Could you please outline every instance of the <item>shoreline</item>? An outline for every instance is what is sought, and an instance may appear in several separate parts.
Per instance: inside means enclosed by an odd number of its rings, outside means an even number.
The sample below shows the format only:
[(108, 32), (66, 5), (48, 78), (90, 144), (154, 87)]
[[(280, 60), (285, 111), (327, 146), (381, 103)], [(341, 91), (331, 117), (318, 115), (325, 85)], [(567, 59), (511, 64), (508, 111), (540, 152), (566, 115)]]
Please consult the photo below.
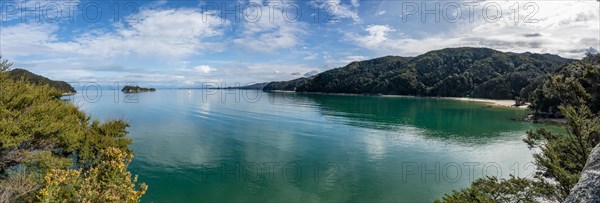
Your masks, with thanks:
[(364, 96), (387, 97), (410, 98), (424, 98), (441, 99), (458, 101), (467, 102), (471, 102), (484, 103), (496, 107), (506, 107), (520, 109), (527, 109), (530, 104), (523, 105), (518, 107), (514, 106), (515, 100), (488, 99), (482, 98), (455, 97), (441, 97), (423, 96), (401, 95), (387, 95), (365, 94), (343, 93), (334, 93), (312, 92), (300, 92), (281, 90), (272, 90), (265, 92), (282, 93), (291, 93), (314, 94), (334, 95), (351, 96)]
[(471, 102), (477, 102), (490, 104), (496, 106), (509, 107), (514, 108), (527, 109), (529, 106), (529, 104), (524, 105), (520, 106), (515, 106), (513, 105), (517, 102), (514, 100), (501, 100), (493, 99), (475, 98), (455, 97), (442, 97), (440, 98), (447, 99), (460, 101)]

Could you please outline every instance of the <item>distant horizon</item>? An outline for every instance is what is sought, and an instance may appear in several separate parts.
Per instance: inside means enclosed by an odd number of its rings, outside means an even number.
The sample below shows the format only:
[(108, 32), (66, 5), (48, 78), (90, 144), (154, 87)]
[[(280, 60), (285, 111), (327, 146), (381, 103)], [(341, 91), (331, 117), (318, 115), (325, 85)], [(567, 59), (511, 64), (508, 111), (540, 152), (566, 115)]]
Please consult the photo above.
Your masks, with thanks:
[[(141, 85), (144, 87), (150, 87), (160, 89), (199, 89), (222, 88), (234, 88), (257, 84), (267, 83), (274, 82), (280, 82), (278, 81), (267, 81), (251, 82), (243, 83), (232, 81), (229, 83), (226, 81), (222, 81), (217, 83), (213, 82), (206, 82), (198, 81), (194, 86), (190, 86), (173, 84), (151, 85), (153, 84), (144, 85), (143, 83), (138, 84), (137, 82), (124, 80), (125, 81), (108, 81), (104, 82), (100, 81), (64, 81), (71, 84), (77, 90), (90, 86), (98, 85), (103, 88), (107, 88), (108, 89), (116, 87), (114, 83), (118, 83), (119, 87), (123, 88), (122, 87), (131, 83), (132, 82), (136, 83), (132, 85)], [(503, 53), (527, 54), (525, 53), (538, 54), (543, 55), (548, 54), (561, 57), (567, 59), (578, 60), (582, 58), (566, 58), (555, 54), (547, 53), (537, 53), (528, 51), (519, 53), (507, 51)], [(433, 51), (437, 51), (445, 49), (464, 48), (476, 48), (493, 49), (488, 47), (448, 47), (434, 50), (430, 50), (422, 54), (424, 54)], [(360, 60), (358, 61), (363, 61), (386, 57), (388, 56), (411, 57), (417, 57), (414, 56), (386, 55), (368, 59)], [(301, 76), (292, 79), (303, 78), (308, 78), (314, 75), (309, 76)], [(343, 66), (337, 67), (333, 68), (340, 68), (345, 66), (351, 63), (357, 61), (353, 61)], [(21, 69), (30, 70), (23, 68), (19, 68)], [(315, 75), (319, 74), (320, 73), (315, 73)], [(595, 54), (591, 52), (587, 53)]]

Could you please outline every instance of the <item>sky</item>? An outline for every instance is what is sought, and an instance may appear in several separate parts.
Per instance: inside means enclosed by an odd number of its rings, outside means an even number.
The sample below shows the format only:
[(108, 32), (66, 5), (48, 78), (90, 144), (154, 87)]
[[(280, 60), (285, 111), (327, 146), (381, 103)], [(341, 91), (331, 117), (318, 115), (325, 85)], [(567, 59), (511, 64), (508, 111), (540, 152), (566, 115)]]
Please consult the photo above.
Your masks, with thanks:
[(144, 86), (167, 87), (196, 87), (209, 83), (231, 86), (262, 82), (281, 81), (310, 76), (334, 68), (341, 67), (353, 61), (370, 59), (388, 55), (415, 56), (429, 51), (451, 47), (486, 47), (502, 51), (517, 52), (551, 53), (570, 58), (581, 58), (588, 52), (597, 53), (600, 48), (600, 2), (596, 0), (542, 1), (470, 1), (326, 0), (228, 0), (224, 1), (188, 0), (164, 1), (158, 0), (130, 1), (124, 0), (76, 1), (2, 0), (0, 12), (0, 56), (15, 63), (13, 68), (23, 68), (50, 78), (75, 83), (95, 82), (108, 84), (133, 82)]

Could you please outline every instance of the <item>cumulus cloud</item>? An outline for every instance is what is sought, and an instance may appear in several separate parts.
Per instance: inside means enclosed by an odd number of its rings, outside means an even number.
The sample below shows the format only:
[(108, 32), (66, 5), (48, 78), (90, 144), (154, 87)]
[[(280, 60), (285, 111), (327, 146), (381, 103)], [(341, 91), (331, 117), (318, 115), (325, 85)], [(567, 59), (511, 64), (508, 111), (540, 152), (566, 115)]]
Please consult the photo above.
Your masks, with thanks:
[(109, 32), (83, 35), (76, 40), (82, 45), (82, 53), (108, 55), (135, 54), (150, 55), (187, 56), (208, 51), (217, 51), (221, 48), (215, 43), (205, 39), (223, 34), (223, 27), (229, 24), (229, 22), (220, 18), (212, 13), (204, 13), (198, 10), (190, 9), (166, 9), (164, 10), (149, 10), (141, 11), (139, 15), (138, 22), (132, 22), (127, 24), (113, 32)]
[(195, 70), (199, 72), (207, 74), (216, 70), (216, 69), (209, 67), (211, 66), (205, 65), (202, 65), (194, 67), (194, 71)]
[[(88, 29), (78, 34), (74, 34), (68, 37), (60, 36), (62, 29), (59, 23), (30, 23), (12, 22), (1, 27), (0, 38), (0, 50), (3, 56), (15, 62), (15, 67), (26, 68), (52, 78), (70, 81), (88, 81), (100, 79), (114, 81), (127, 76), (141, 80), (155, 81), (161, 79), (168, 80), (167, 75), (153, 71), (147, 66), (153, 62), (166, 64), (170, 61), (206, 53), (215, 53), (223, 50), (227, 44), (214, 38), (222, 37), (225, 27), (231, 25), (229, 21), (219, 18), (216, 13), (206, 13), (196, 9), (186, 8), (178, 9), (150, 9), (140, 10), (135, 19), (122, 23), (113, 25), (108, 28)], [(214, 67), (200, 67), (195, 71), (199, 74), (215, 72)], [(155, 77), (161, 75), (165, 77)], [(129, 62), (133, 60), (138, 62)]]
[(41, 54), (48, 54), (52, 55), (61, 54), (72, 56), (78, 55), (100, 57), (108, 57), (120, 55), (137, 54), (144, 55), (181, 57), (209, 51), (217, 51), (223, 46), (205, 39), (212, 37), (222, 35), (224, 26), (228, 25), (228, 21), (221, 19), (213, 14), (207, 13), (192, 9), (167, 9), (163, 10), (143, 10), (138, 15), (137, 21), (130, 21), (124, 24), (119, 24), (113, 31), (97, 30), (90, 30), (69, 40), (60, 40), (57, 36), (59, 25), (48, 23), (43, 24), (23, 23), (2, 27), (1, 37), (2, 43), (2, 49), (11, 51), (7, 55), (16, 56), (21, 56)]
[[(15, 25), (2, 27), (2, 32), (0, 32), (1, 48), (6, 57), (14, 57), (35, 54), (52, 53), (56, 49), (64, 46), (64, 44), (54, 43), (57, 39), (54, 33), (58, 30), (58, 26), (53, 24), (17, 24)], [(10, 49), (10, 53), (6, 51)]]
[(274, 6), (273, 4), (278, 5), (282, 5), (287, 2), (267, 1), (269, 2), (254, 1), (252, 5), (245, 8), (246, 9), (242, 12), (249, 16), (241, 24), (241, 35), (232, 41), (237, 45), (256, 51), (269, 53), (280, 49), (293, 47), (299, 44), (303, 35), (307, 34), (305, 30), (307, 26), (306, 23), (297, 21), (294, 16), (280, 15), (268, 15), (264, 12), (283, 13), (282, 6)]
[[(367, 26), (361, 33), (351, 33), (345, 35), (346, 39), (361, 47), (371, 50), (378, 54), (409, 55), (417, 55), (432, 50), (450, 47), (470, 46), (479, 47), (488, 47), (504, 51), (523, 52), (527, 51), (558, 54), (564, 57), (579, 58), (583, 56), (588, 47), (600, 47), (600, 41), (598, 33), (600, 33), (600, 20), (598, 2), (560, 2), (544, 1), (535, 3), (540, 10), (531, 17), (531, 7), (529, 12), (514, 13), (510, 8), (513, 2), (493, 2), (500, 6), (504, 17), (494, 21), (489, 19), (479, 18), (472, 23), (467, 20), (456, 23), (453, 29), (441, 33), (422, 35), (410, 35), (389, 25), (381, 25), (375, 24)], [(520, 21), (516, 22), (513, 16), (517, 16)], [(483, 16), (483, 13), (476, 13), (475, 16)], [(485, 6), (487, 1), (480, 4)], [(563, 12), (556, 13), (556, 9)]]
[(362, 22), (362, 21), (358, 13), (358, 8), (360, 4), (358, 0), (351, 0), (350, 4), (345, 4), (340, 0), (312, 0), (310, 3), (313, 7), (322, 11), (326, 11), (329, 15), (319, 20), (326, 21), (330, 23), (337, 23), (344, 19), (351, 19), (354, 23), (358, 23)]

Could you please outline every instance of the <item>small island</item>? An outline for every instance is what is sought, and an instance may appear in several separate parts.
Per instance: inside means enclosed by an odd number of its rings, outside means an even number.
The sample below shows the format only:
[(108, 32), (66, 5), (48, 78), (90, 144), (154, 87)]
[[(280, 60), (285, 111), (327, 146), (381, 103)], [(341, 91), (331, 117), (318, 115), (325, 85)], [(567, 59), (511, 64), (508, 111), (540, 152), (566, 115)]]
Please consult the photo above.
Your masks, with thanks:
[(125, 93), (131, 93), (148, 92), (153, 92), (157, 90), (154, 88), (145, 88), (137, 86), (125, 86), (121, 91)]

